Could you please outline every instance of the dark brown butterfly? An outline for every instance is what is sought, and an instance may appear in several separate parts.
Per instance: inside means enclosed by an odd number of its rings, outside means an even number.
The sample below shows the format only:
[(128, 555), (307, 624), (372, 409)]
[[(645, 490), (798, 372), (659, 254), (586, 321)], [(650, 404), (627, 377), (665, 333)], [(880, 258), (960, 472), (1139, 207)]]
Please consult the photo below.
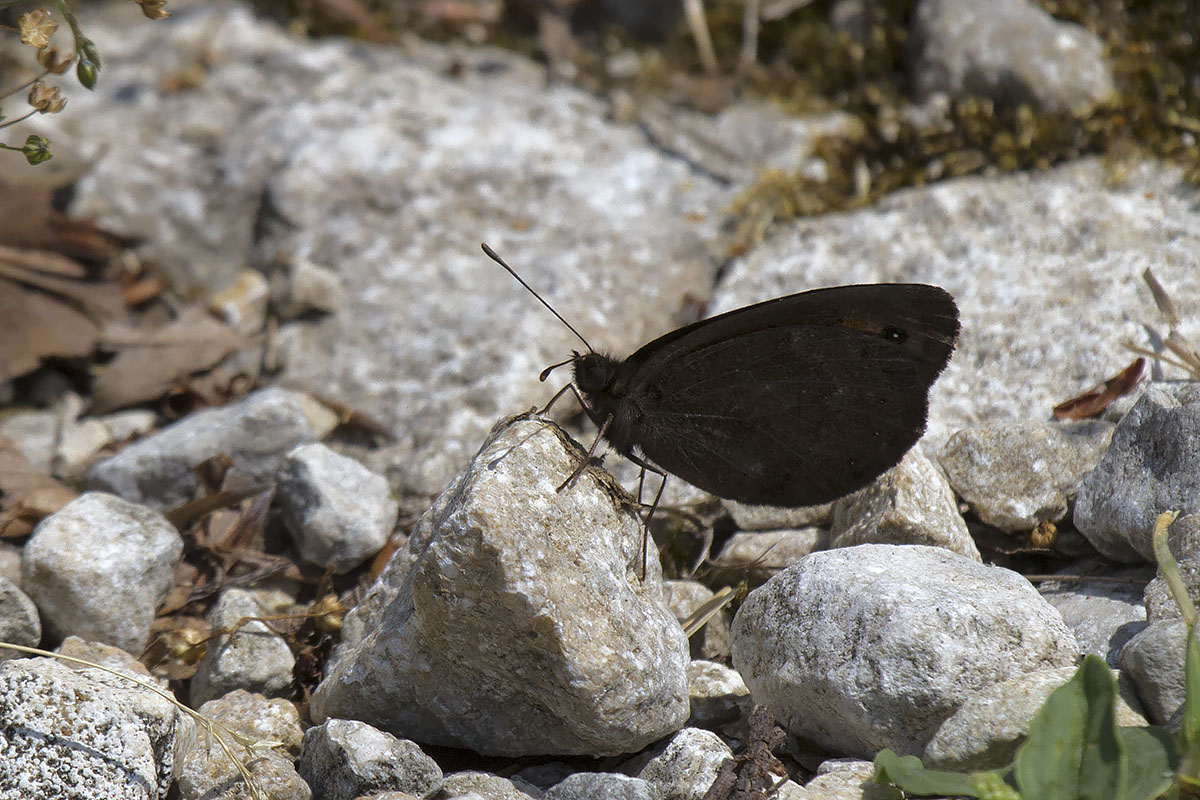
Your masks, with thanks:
[[(799, 506), (826, 502), (861, 488), (897, 463), (922, 435), (926, 422), (929, 389), (952, 355), (959, 330), (957, 306), (945, 289), (924, 284), (867, 284), (813, 290), (758, 303), (688, 325), (653, 340), (622, 361), (597, 352), (576, 332), (589, 350), (555, 366), (570, 363), (585, 410), (616, 450), (644, 468), (671, 473), (716, 496), (751, 504)], [(486, 244), (483, 250), (529, 288)]]

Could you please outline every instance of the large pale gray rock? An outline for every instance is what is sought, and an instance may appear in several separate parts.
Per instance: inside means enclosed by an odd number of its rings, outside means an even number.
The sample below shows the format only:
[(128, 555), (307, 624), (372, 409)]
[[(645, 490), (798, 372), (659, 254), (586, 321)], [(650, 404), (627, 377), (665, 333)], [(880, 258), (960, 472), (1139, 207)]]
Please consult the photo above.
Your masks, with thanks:
[[(73, 668), (53, 660), (21, 658), (0, 663), (0, 796), (7, 798), (104, 798), (114, 800), (163, 800), (172, 785), (176, 740), (190, 738), (190, 726), (174, 706), (158, 695), (111, 674), (90, 668)], [(152, 685), (151, 678), (134, 676)]]
[[(41, 639), (41, 625), (37, 607), (31, 599), (19, 588), (6, 578), (0, 575), (0, 641), (31, 647), (37, 647)], [(0, 661), (23, 656), (16, 651), (0, 647)], [(728, 634), (726, 629), (726, 648)]]
[(387, 541), (396, 521), (398, 502), (391, 494), (386, 479), (358, 462), (318, 442), (297, 447), (283, 459), (277, 472), (277, 502), (302, 558), (343, 575), (379, 551)]
[(1182, 619), (1168, 619), (1151, 624), (1129, 641), (1121, 651), (1119, 660), (1122, 672), (1134, 685), (1150, 720), (1157, 725), (1168, 725), (1176, 715), (1185, 698), (1184, 666), (1187, 625)]
[[(730, 263), (708, 309), (714, 314), (757, 301), (820, 286), (879, 281), (922, 282), (940, 285), (956, 296), (963, 328), (955, 355), (932, 389), (930, 419), (923, 445), (935, 453), (954, 432), (983, 422), (1045, 419), (1056, 404), (1113, 374), (1132, 359), (1122, 341), (1154, 346), (1144, 326), (1162, 326), (1155, 304), (1140, 275), (1150, 266), (1181, 309), (1200, 307), (1200, 235), (1192, 190), (1181, 183), (1180, 171), (1148, 163), (1132, 167), (1117, 184), (1104, 164), (1085, 159), (1046, 172), (958, 179), (898, 192), (860, 210), (797, 220), (776, 226), (762, 242)], [(1200, 315), (1185, 314), (1179, 332), (1200, 341)], [(1133, 403), (1137, 395), (1119, 400), (1104, 418), (1113, 420)], [(1166, 367), (1167, 378), (1184, 374)]]
[(664, 795), (655, 793), (650, 784), (640, 778), (614, 773), (588, 772), (580, 772), (572, 775), (548, 790), (545, 795), (545, 800), (593, 800), (593, 798), (604, 798), (608, 800), (653, 800)]
[(1111, 70), (1104, 60), (1104, 41), (1081, 25), (1057, 20), (1029, 0), (921, 0), (916, 5), (913, 22), (914, 75), (918, 95), (928, 96), (936, 92), (983, 95), (1011, 105), (1028, 101), (1047, 111), (1086, 111), (1114, 95), (1116, 90)]
[[(78, 147), (95, 164), (77, 185), (75, 212), (145, 240), (139, 251), (185, 288), (223, 286), (248, 263), (264, 262), (279, 251), (338, 270), (345, 295), (340, 313), (289, 327), (280, 338), (290, 384), (344, 402), (403, 434), (388, 459), (405, 489), (435, 494), (469, 458), (496, 418), (545, 402), (553, 391), (537, 381), (538, 371), (580, 343), (477, 248), (487, 240), (596, 345), (626, 353), (670, 328), (692, 298), (707, 298), (723, 250), (716, 245), (730, 188), (649, 142), (640, 126), (610, 123), (605, 100), (547, 78), (543, 69), (527, 58), (495, 48), (445, 47), (407, 40), (402, 47), (292, 37), (239, 6), (194, 8), (161, 25), (139, 25), (97, 11), (83, 23), (104, 57), (104, 76), (94, 93), (70, 93), (71, 114), (48, 122), (56, 148)], [(162, 74), (190, 66), (197, 48), (205, 48), (206, 79), (185, 93), (158, 91)]]
[(831, 547), (847, 547), (859, 544), (915, 544), (942, 547), (977, 561), (982, 560), (958, 508), (954, 495), (941, 471), (917, 448), (912, 448), (899, 463), (886, 472), (868, 487), (835, 501), (830, 542)]
[(1026, 532), (1046, 521), (1057, 522), (1064, 517), (1083, 477), (1096, 466), (1108, 446), (1114, 426), (1111, 422), (1092, 420), (1074, 423), (1022, 421), (997, 422), (965, 429), (954, 434), (939, 453), (938, 460), (954, 490), (984, 523), (1006, 532)]
[[(923, 763), (930, 768), (957, 771), (976, 771), (1001, 768), (1011, 763), (1019, 746), (1028, 734), (1030, 723), (1052, 692), (1068, 681), (1075, 673), (1076, 667), (1062, 667), (1019, 675), (1001, 683), (985, 687), (967, 700), (938, 730), (924, 752)], [(1121, 726), (1144, 726), (1148, 724), (1125, 698), (1117, 697), (1116, 722)]]
[(684, 728), (676, 733), (668, 740), (637, 759), (626, 768), (650, 785), (653, 796), (676, 798), (680, 800), (701, 800), (716, 778), (722, 763), (733, 755), (729, 746), (716, 733), (696, 728)]
[(20, 588), (21, 574), (21, 548), (7, 541), (0, 541), (0, 576), (10, 581), (15, 587)]
[(848, 759), (831, 759), (824, 762), (818, 767), (817, 774), (798, 792), (786, 797), (781, 793), (780, 800), (862, 800), (869, 798), (873, 782), (874, 766), (871, 761)]
[(406, 574), (399, 582), (386, 571), (364, 601), (369, 617), (347, 622), (364, 634), (357, 644), (344, 649), (313, 696), (312, 713), (317, 722), (330, 717), (361, 719), (388, 732), (426, 744), (452, 745), (487, 754), (578, 753), (597, 755), (633, 752), (679, 728), (688, 716), (687, 683), (688, 645), (680, 627), (662, 600), (661, 575), (652, 545), (645, 580), (641, 579), (642, 526), (627, 497), (604, 472), (589, 468), (560, 493), (554, 490), (572, 471), (584, 453), (549, 422), (527, 417), (501, 422), (475, 458), (424, 516), (408, 543), (416, 562), (400, 556), (392, 561)]
[[(1107, 561), (1095, 566), (1077, 563), (1060, 571), (1069, 578), (1061, 581), (1042, 581), (1038, 588), (1043, 597), (1062, 614), (1064, 620), (1075, 636), (1081, 652), (1097, 655), (1113, 667), (1117, 667), (1119, 654), (1124, 644), (1146, 626), (1147, 611), (1142, 599), (1143, 590), (1152, 573), (1149, 567), (1142, 567), (1113, 570)], [(1078, 579), (1080, 575), (1095, 576), (1098, 580)]]
[(445, 776), (442, 789), (437, 795), (438, 799), (463, 798), (486, 800), (538, 800), (544, 795), (541, 790), (516, 777), (511, 779), (479, 771), (464, 771)]
[(403, 791), (419, 797), (431, 796), (441, 788), (443, 775), (436, 762), (411, 741), (402, 740), (359, 721), (332, 719), (306, 730), (297, 767), (299, 773), (313, 790), (315, 800), (349, 800), (381, 791)]
[(752, 707), (750, 692), (741, 676), (736, 670), (719, 663), (702, 660), (693, 660), (689, 666), (689, 695), (691, 706), (691, 715), (688, 722), (689, 726), (709, 728), (722, 723), (731, 722), (742, 716), (748, 716)]
[(218, 454), (228, 456), (232, 462), (224, 487), (233, 491), (270, 486), (277, 466), (286, 453), (299, 444), (316, 441), (333, 429), (339, 421), (334, 412), (302, 393), (280, 388), (269, 388), (255, 392), (237, 403), (192, 413), (160, 431), (93, 465), (87, 474), (88, 485), (115, 493), (126, 499), (166, 510), (191, 500), (198, 482), (193, 468)]
[[(434, 494), (468, 458), (494, 418), (547, 400), (551, 390), (534, 379), (540, 368), (579, 343), (474, 248), (488, 238), (595, 343), (623, 354), (690, 317), (681, 310), (704, 303), (725, 250), (713, 253), (731, 191), (664, 146), (648, 142), (640, 126), (612, 124), (604, 102), (560, 84), (545, 85), (545, 72), (529, 60), (502, 51), (406, 42), (404, 48), (377, 48), (331, 39), (314, 42), (289, 36), (238, 7), (196, 7), (160, 25), (129, 26), (128, 15), (90, 4), (84, 24), (105, 56), (104, 78), (94, 93), (71, 93), (71, 112), (38, 121), (64, 152), (75, 142), (92, 169), (77, 183), (77, 211), (145, 239), (142, 254), (168, 270), (177, 285), (222, 284), (248, 263), (266, 262), (278, 251), (337, 270), (346, 292), (344, 310), (316, 324), (290, 325), (281, 334), (294, 382), (383, 419), (402, 439), (381, 461), (400, 488)], [(1105, 165), (1087, 160), (1044, 173), (956, 180), (900, 193), (866, 209), (779, 224), (762, 241), (731, 262), (709, 310), (715, 312), (795, 291), (838, 283), (920, 280), (949, 287), (963, 308), (964, 332), (959, 353), (935, 388), (930, 443), (984, 418), (1037, 419), (1069, 393), (1089, 387), (1128, 359), (1121, 340), (1148, 341), (1140, 324), (1158, 317), (1137, 276), (1152, 265), (1183, 308), (1200, 292), (1200, 251), (1192, 206), (1177, 170), (1135, 165), (1117, 185)], [(731, 112), (698, 129), (727, 127), (752, 159), (780, 163), (758, 143), (760, 130), (783, 132), (779, 144), (804, 140), (794, 122)], [(191, 67), (196, 49), (205, 48), (206, 80), (186, 93), (160, 91), (162, 72)]]
[(919, 754), (940, 725), (977, 689), (1035, 669), (1070, 665), (1078, 647), (1058, 612), (1047, 604), (1021, 575), (1001, 568), (989, 567), (943, 549), (923, 546), (863, 545), (813, 554), (750, 593), (733, 623), (733, 660), (757, 702), (767, 704), (778, 720), (788, 722), (790, 733), (833, 752), (867, 756), (887, 747), (903, 754)]
[(59, 414), (54, 410), (35, 410), (7, 409), (5, 414), (0, 417), (0, 436), (7, 440), (35, 469), (47, 473), (51, 472), (60, 422)]
[(1167, 510), (1186, 514), (1200, 512), (1200, 382), (1176, 383), (1154, 383), (1117, 426), (1110, 447), (1098, 466), (1082, 480), (1074, 513), (1075, 526), (1101, 554), (1112, 560), (1125, 562), (1154, 561), (1152, 534), (1157, 515)]
[(93, 492), (80, 496), (40, 523), (24, 547), (22, 558), (22, 587), (40, 610), (44, 624), (57, 637), (72, 635), (113, 645), (138, 654), (147, 644), (157, 607), (169, 591), (184, 544), (177, 530), (158, 512), (105, 493)]
[(192, 703), (198, 704), (217, 699), (237, 689), (270, 697), (288, 694), (292, 687), (295, 658), (286, 641), (257, 618), (267, 616), (269, 612), (262, 608), (250, 591), (230, 587), (223, 592), (208, 614), (208, 621), (213, 631), (221, 631), (210, 640), (192, 682)]
[[(295, 770), (293, 762), (300, 750), (303, 735), (295, 705), (283, 699), (268, 700), (261, 695), (236, 690), (219, 699), (210, 701), (199, 707), (198, 711), (212, 720), (260, 745), (269, 742), (279, 743), (277, 747), (258, 747), (246, 765), (257, 784), (261, 800), (311, 800), (312, 792)], [(227, 758), (221, 748), (201, 734), (196, 737), (192, 746), (182, 755), (178, 783), (180, 800), (250, 800), (254, 798), (234, 764)], [(240, 749), (231, 743), (235, 753)]]

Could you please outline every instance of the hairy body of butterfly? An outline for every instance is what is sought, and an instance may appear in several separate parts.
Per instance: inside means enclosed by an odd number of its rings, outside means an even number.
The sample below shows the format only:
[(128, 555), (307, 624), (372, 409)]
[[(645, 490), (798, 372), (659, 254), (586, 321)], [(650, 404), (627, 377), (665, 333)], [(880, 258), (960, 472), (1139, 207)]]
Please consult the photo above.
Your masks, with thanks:
[(688, 325), (654, 340), (623, 361), (593, 352), (573, 356), (574, 381), (585, 401), (585, 410), (617, 451), (644, 467), (657, 467), (719, 497), (752, 504), (796, 506), (826, 502), (863, 487), (899, 461), (925, 431), (929, 388), (949, 361), (960, 328), (954, 299), (939, 287), (917, 284), (871, 284), (814, 290), (771, 300)]

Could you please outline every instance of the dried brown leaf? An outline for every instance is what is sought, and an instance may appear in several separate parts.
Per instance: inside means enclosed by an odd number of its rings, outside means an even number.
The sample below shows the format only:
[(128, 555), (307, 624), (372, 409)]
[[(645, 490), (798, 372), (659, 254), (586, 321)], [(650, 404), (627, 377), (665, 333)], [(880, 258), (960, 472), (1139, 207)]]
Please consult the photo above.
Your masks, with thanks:
[(286, 579), (296, 581), (309, 581), (309, 577), (293, 562), (281, 556), (263, 556), (261, 560), (265, 562), (249, 573), (198, 586), (193, 590), (188, 598), (189, 602), (196, 602), (218, 593), (225, 588), (235, 587), (248, 588), (275, 576), (281, 576)]
[(165, 281), (157, 276), (148, 276), (121, 283), (121, 292), (123, 301), (127, 307), (137, 307), (162, 294), (166, 289)]
[(324, 14), (334, 20), (354, 26), (358, 36), (368, 41), (377, 42), (387, 42), (390, 38), (385, 29), (379, 25), (369, 7), (360, 0), (317, 0), (316, 6)]
[(320, 394), (313, 394), (314, 398), (323, 405), (333, 411), (338, 417), (338, 427), (353, 432), (365, 434), (379, 438), (386, 441), (393, 441), (397, 438), (387, 426), (365, 412)]
[(1178, 357), (1182, 363), (1186, 365), (1186, 370), (1192, 374), (1194, 378), (1200, 379), (1200, 352), (1192, 345), (1190, 341), (1176, 330), (1172, 330), (1164, 341), (1165, 347)]
[(476, 23), (493, 24), (498, 22), (503, 12), (503, 2), (476, 2), (472, 0), (419, 0), (416, 5), (417, 11), (427, 18), (451, 24)]
[(400, 543), (394, 539), (390, 538), (372, 559), (366, 574), (365, 579), (368, 583), (373, 583), (376, 578), (381, 574), (392, 556), (400, 548)]
[(103, 229), (90, 220), (68, 216), (64, 213), (52, 210), (48, 217), (48, 223), (51, 234), (51, 241), (45, 246), (70, 257), (95, 264), (108, 264), (139, 241), (135, 237), (119, 235)]
[[(174, 571), (172, 587), (167, 596), (159, 605), (158, 614), (160, 618), (175, 613), (187, 605), (190, 594), (195, 586), (205, 580), (198, 567), (188, 561), (184, 560), (179, 563)], [(158, 626), (153, 629), (158, 630)]]
[(81, 280), (77, 279), (78, 272), (72, 273), (79, 265), (59, 255), (48, 251), (0, 247), (0, 277), (4, 277), (69, 301), (98, 322), (118, 319), (125, 313), (124, 305), (117, 287), (111, 283)]
[(32, 465), (10, 440), (0, 435), (0, 539), (27, 535), (38, 521), (60, 509), (77, 496), (76, 492)]
[(108, 264), (136, 240), (104, 231), (89, 220), (68, 216), (53, 207), (53, 198), (56, 187), (70, 184), (83, 168), (68, 174), (57, 176), (52, 182), (35, 185), (0, 181), (0, 245), (11, 247), (51, 251), (94, 264)]
[(30, 248), (19, 248), (0, 245), (0, 260), (35, 271), (67, 278), (83, 279), (87, 277), (87, 270), (77, 262), (54, 252)]
[(47, 222), (54, 189), (47, 186), (23, 186), (0, 181), (0, 245), (39, 248), (45, 247), (54, 236)]
[(79, 357), (87, 355), (95, 348), (99, 334), (97, 326), (84, 314), (42, 293), (27, 290), (16, 283), (0, 278), (0, 355), (0, 383), (35, 369), (45, 357)]
[(235, 524), (218, 540), (213, 543), (214, 548), (225, 550), (233, 550), (250, 546), (251, 542), (261, 534), (265, 527), (269, 508), (274, 495), (273, 487), (259, 493), (242, 511)]
[(199, 308), (189, 308), (175, 321), (157, 330), (147, 331), (121, 326), (110, 326), (104, 330), (103, 345), (118, 351), (117, 357), (97, 376), (93, 386), (93, 413), (99, 413), (156, 399), (163, 396), (175, 385), (193, 374), (209, 369), (242, 344), (242, 337), (231, 328), (217, 321)]
[(184, 680), (195, 674), (197, 666), (204, 656), (211, 633), (208, 625), (202, 618), (180, 614), (175, 614), (168, 616), (160, 615), (152, 625), (154, 637), (139, 659), (158, 674), (167, 676), (172, 680)]
[(219, 509), (227, 509), (239, 505), (242, 501), (259, 493), (258, 489), (236, 491), (225, 491), (203, 497), (183, 504), (165, 513), (165, 517), (177, 528), (182, 529), (191, 525), (201, 518)]
[(1145, 364), (1145, 359), (1139, 357), (1118, 374), (1089, 390), (1054, 407), (1053, 412), (1054, 417), (1059, 420), (1081, 420), (1099, 416), (1116, 399), (1132, 391), (1139, 381)]

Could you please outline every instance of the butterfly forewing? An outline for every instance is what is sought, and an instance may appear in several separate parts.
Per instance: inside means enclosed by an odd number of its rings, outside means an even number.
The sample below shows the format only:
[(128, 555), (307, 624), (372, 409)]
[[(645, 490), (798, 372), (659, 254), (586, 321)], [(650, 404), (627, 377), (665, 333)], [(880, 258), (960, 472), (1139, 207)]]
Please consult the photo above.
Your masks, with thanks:
[(936, 287), (914, 284), (877, 284), (829, 288), (788, 296), (738, 310), (679, 329), (649, 343), (621, 364), (617, 383), (622, 395), (613, 408), (607, 438), (623, 453), (639, 452), (658, 466), (715, 495), (748, 503), (793, 506), (826, 502), (863, 486), (898, 462), (924, 432), (928, 389), (949, 360), (958, 331), (957, 309), (950, 295)]

